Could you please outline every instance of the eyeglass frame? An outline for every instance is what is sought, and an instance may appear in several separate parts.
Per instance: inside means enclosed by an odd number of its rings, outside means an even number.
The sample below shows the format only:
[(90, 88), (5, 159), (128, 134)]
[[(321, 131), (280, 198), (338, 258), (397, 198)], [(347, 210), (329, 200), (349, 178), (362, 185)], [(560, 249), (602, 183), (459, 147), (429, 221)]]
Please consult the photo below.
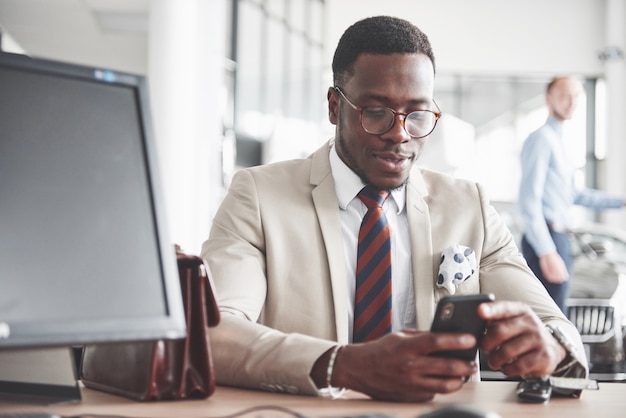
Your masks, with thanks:
[[(400, 112), (385, 106), (357, 106), (347, 97), (340, 87), (334, 85), (333, 89), (338, 92), (343, 99), (356, 111), (359, 113), (359, 120), (364, 131), (373, 135), (380, 135), (384, 134), (393, 128), (398, 115), (404, 116), (402, 127), (405, 132), (412, 138), (417, 139), (424, 138), (430, 135), (434, 130), (438, 121), (441, 117), (442, 113), (434, 98), (432, 100), (438, 111), (435, 111), (426, 109), (413, 111), (408, 113)], [(388, 110), (392, 112), (394, 116), (390, 125), (385, 131), (377, 133), (368, 131), (363, 124), (363, 112), (369, 108), (379, 108)], [(410, 134), (406, 128), (405, 121), (409, 115), (416, 112), (428, 112), (434, 114), (435, 120), (431, 130), (427, 134), (420, 136), (414, 136)]]

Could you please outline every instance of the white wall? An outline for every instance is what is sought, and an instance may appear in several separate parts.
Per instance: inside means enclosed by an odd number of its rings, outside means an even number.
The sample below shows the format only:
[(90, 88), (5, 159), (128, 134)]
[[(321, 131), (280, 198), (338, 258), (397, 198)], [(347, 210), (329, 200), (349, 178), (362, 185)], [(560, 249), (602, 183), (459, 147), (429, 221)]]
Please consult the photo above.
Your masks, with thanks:
[(596, 57), (596, 52), (605, 47), (605, 0), (379, 0), (327, 0), (329, 22), (327, 36), (329, 52), (325, 55), (330, 57), (343, 30), (360, 18), (382, 14), (397, 16), (411, 21), (428, 35), (434, 50), (439, 72), (487, 73), (523, 74), (528, 73), (567, 73), (574, 72), (591, 75), (603, 73), (603, 65)]
[(224, 115), (223, 96), (225, 67), (227, 22), (227, 0), (159, 0), (150, 3), (150, 30), (148, 40), (148, 78), (150, 85), (153, 118), (156, 137), (161, 157), (166, 204), (171, 232), (171, 239), (189, 253), (199, 254), (202, 242), (208, 237), (212, 217), (223, 196), (222, 169), (223, 119)]
[[(609, 60), (604, 64), (607, 97), (606, 104), (608, 115), (606, 123), (607, 131), (607, 137), (605, 169), (602, 174), (606, 179), (606, 189), (626, 196), (626, 165), (623, 161), (626, 157), (626, 119), (624, 115), (626, 111), (626, 61), (623, 59)], [(606, 45), (618, 47), (622, 52), (626, 51), (626, 5), (624, 0), (606, 0), (607, 5), (605, 20), (605, 27)], [(608, 212), (603, 216), (607, 224), (619, 227), (626, 228), (626, 210)]]

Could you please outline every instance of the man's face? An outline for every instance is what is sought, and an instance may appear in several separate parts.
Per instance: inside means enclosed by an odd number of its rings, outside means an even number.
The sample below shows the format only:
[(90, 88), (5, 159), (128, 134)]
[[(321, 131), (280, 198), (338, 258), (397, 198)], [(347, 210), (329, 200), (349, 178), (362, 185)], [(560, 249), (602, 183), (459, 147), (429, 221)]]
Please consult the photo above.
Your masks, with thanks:
[[(329, 89), (328, 96), (330, 122), (336, 125), (336, 147), (339, 157), (366, 183), (371, 184), (381, 189), (391, 189), (401, 186), (408, 178), (410, 170), (420, 153), (426, 138), (415, 139), (409, 136), (403, 127), (403, 116), (397, 116), (393, 126), (389, 131), (378, 135), (367, 133), (363, 128), (360, 121), (360, 114), (341, 98), (340, 94), (333, 89)], [(361, 54), (354, 65), (354, 75), (340, 87), (348, 99), (358, 107), (387, 107), (403, 114), (418, 110), (436, 110), (433, 100), (434, 78), (433, 64), (425, 54), (393, 54), (389, 55), (369, 54)]]
[(565, 78), (557, 81), (546, 96), (546, 100), (551, 116), (560, 121), (569, 120), (571, 119), (576, 109), (579, 100), (584, 91), (581, 83), (575, 79), (571, 78)]

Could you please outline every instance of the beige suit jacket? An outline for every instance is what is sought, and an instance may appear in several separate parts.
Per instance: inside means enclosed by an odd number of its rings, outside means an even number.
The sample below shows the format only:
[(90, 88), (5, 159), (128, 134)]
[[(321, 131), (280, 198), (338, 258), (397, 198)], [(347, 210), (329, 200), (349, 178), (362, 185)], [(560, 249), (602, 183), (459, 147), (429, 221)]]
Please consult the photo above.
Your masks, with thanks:
[[(288, 161), (237, 171), (220, 208), (214, 218), (209, 239), (203, 244), (202, 255), (208, 263), (215, 286), (222, 316), (221, 324), (210, 331), (217, 382), (221, 384), (301, 394), (318, 394), (309, 376), (312, 365), (319, 356), (335, 344), (348, 342), (347, 293), (339, 209), (329, 161), (329, 142), (306, 159)], [(448, 293), (435, 285), (442, 251), (453, 244), (465, 245), (475, 250), (479, 266), (478, 272), (457, 287), (457, 293), (491, 292), (500, 300), (520, 300), (530, 305), (543, 321), (556, 324), (579, 345), (580, 362), (586, 365), (582, 344), (575, 328), (565, 318), (527, 266), (506, 226), (488, 202), (483, 189), (476, 183), (414, 168), (406, 188), (406, 207), (412, 247), (412, 263), (418, 329), (429, 330), (437, 301)]]

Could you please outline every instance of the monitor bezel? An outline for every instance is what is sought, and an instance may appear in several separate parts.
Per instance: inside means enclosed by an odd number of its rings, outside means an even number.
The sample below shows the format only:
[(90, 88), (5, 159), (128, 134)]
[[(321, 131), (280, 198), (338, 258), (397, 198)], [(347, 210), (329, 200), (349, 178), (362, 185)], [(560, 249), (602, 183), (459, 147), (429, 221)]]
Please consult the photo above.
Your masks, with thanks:
[(153, 221), (161, 264), (161, 280), (167, 314), (148, 317), (119, 319), (115, 318), (102, 320), (74, 318), (61, 321), (33, 321), (29, 324), (20, 323), (18, 335), (11, 333), (11, 324), (4, 322), (0, 317), (0, 350), (43, 347), (70, 346), (99, 343), (185, 338), (186, 332), (186, 324), (174, 244), (170, 241), (159, 164), (158, 152), (152, 122), (147, 81), (145, 76), (107, 69), (62, 62), (16, 54), (1, 52), (0, 57), (0, 67), (6, 67), (14, 70), (36, 72), (98, 83), (122, 86), (133, 90), (138, 108), (144, 162), (151, 201)]

